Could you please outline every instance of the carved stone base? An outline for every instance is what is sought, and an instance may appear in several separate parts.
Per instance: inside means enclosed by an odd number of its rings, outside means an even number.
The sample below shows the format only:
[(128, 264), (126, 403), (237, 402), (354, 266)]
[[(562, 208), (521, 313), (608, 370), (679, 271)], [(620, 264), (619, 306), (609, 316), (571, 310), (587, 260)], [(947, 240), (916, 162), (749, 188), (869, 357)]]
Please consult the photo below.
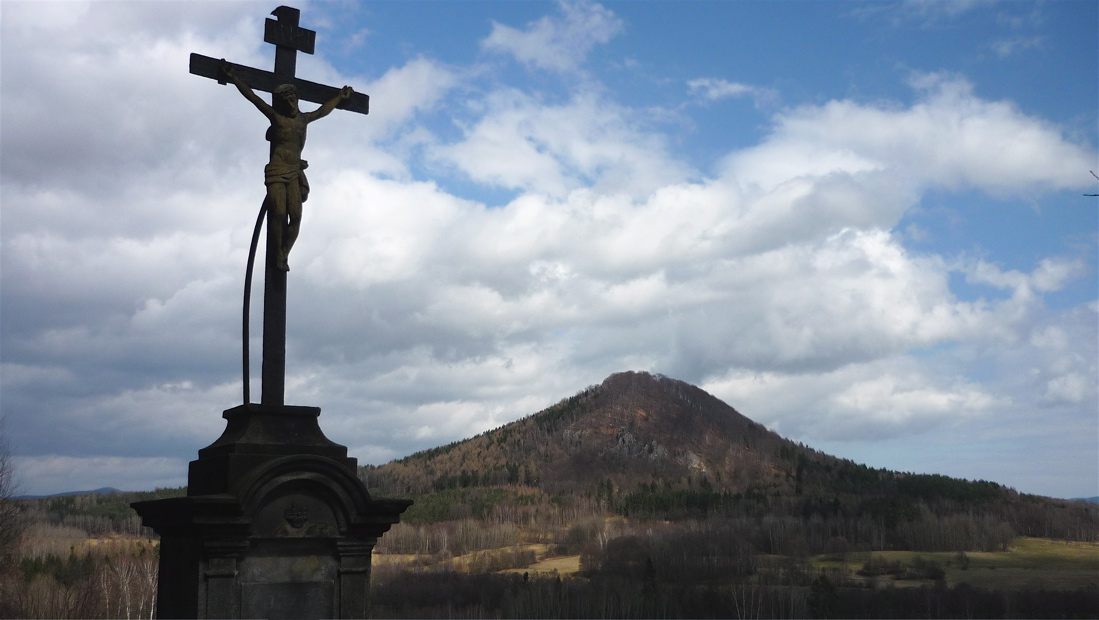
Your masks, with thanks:
[(320, 408), (248, 404), (223, 412), (228, 424), (221, 438), (199, 452), (199, 459), (191, 462), (187, 497), (133, 503), (133, 507), (161, 537), (160, 577), (157, 612), (159, 618), (366, 618), (371, 554), (378, 538), (397, 522), (411, 500), (373, 500), (356, 474), (357, 459), (346, 457), (346, 448), (326, 439), (317, 424)]

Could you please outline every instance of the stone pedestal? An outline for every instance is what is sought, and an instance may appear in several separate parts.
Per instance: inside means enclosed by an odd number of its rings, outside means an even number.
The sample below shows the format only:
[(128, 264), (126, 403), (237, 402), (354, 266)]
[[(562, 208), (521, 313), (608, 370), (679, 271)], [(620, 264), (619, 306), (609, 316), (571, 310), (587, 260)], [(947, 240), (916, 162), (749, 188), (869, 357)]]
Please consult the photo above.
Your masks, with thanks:
[(187, 497), (132, 503), (145, 524), (162, 537), (157, 611), (159, 618), (366, 618), (372, 550), (378, 538), (392, 526), (412, 501), (372, 499), (356, 473), (357, 459), (347, 457), (347, 448), (325, 438), (318, 425), (319, 408), (246, 404), (223, 412), (228, 425), (221, 437), (190, 463)]

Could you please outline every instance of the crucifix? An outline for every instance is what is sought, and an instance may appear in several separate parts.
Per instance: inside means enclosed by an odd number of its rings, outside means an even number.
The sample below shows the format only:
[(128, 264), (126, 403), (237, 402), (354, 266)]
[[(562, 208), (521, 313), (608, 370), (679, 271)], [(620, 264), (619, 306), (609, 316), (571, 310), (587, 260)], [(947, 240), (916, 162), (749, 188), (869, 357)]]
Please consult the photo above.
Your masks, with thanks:
[[(269, 72), (197, 54), (190, 55), (190, 72), (225, 84), (230, 82), (271, 121), (266, 137), (270, 144), (270, 161), (264, 170), (267, 193), (256, 222), (246, 270), (243, 319), (243, 399), (246, 406), (250, 401), (250, 392), (248, 326), (252, 271), (259, 234), (266, 215), (267, 231), (263, 320), (261, 405), (284, 405), (285, 395), (286, 290), (289, 252), (297, 236), (302, 206), (309, 192), (304, 173), (307, 162), (300, 159), (306, 136), (306, 126), (337, 108), (364, 114), (368, 113), (369, 97), (346, 87), (340, 89), (303, 80), (295, 76), (297, 51), (313, 54), (316, 32), (298, 26), (300, 10), (281, 5), (271, 13), (278, 19), (265, 20), (264, 42), (276, 45), (274, 72)], [(298, 99), (323, 104), (317, 110), (307, 113), (298, 111)], [(270, 106), (254, 93), (253, 89), (273, 93)]]
[[(188, 463), (187, 496), (132, 503), (144, 523), (161, 536), (156, 615), (161, 618), (367, 618), (372, 552), (380, 536), (397, 523), (412, 501), (372, 498), (357, 474), (357, 459), (347, 456), (347, 448), (328, 439), (319, 427), (320, 408), (285, 404), (286, 315), (288, 259), (307, 192), (302, 155), (308, 124), (339, 108), (367, 114), (369, 99), (346, 86), (340, 89), (301, 80), (295, 76), (296, 52), (313, 53), (315, 32), (299, 27), (299, 10), (281, 5), (266, 22), (264, 40), (277, 46), (273, 73), (195, 54), (190, 56), (190, 72), (225, 84), (230, 83), (269, 120), (270, 160), (263, 172), (267, 192), (254, 226), (245, 278), (243, 322), (244, 402), (222, 412), (227, 427), (217, 441), (198, 451), (198, 459)], [(261, 403), (251, 403), (249, 391), (248, 328), (250, 285), (259, 237), (265, 220), (267, 224)], [(310, 113), (298, 109), (299, 98), (322, 104)], [(270, 104), (256, 95), (255, 90), (271, 92)]]

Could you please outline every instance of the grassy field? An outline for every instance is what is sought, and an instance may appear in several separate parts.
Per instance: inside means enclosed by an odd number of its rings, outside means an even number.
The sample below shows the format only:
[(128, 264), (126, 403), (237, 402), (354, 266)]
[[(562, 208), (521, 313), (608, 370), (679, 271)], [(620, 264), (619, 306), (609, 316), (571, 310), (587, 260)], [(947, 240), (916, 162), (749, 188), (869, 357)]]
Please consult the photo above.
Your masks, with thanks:
[[(930, 552), (892, 551), (847, 554), (845, 561), (829, 556), (818, 556), (810, 559), (810, 568), (815, 571), (823, 570), (851, 582), (875, 582), (878, 587), (908, 587), (933, 584), (933, 578), (898, 577), (894, 575), (861, 576), (857, 573), (870, 561), (908, 566), (934, 564), (942, 569), (946, 583), (951, 587), (964, 582), (976, 587), (992, 589), (1026, 589), (1072, 590), (1099, 587), (1099, 544), (1032, 538), (1018, 538), (1006, 552), (969, 552), (963, 555), (955, 552)], [(510, 549), (530, 551), (534, 561), (525, 566), (513, 567), (500, 572), (571, 575), (579, 572), (579, 555), (549, 556), (550, 546), (543, 544), (516, 545)], [(475, 567), (479, 557), (501, 550), (488, 550), (445, 559), (421, 558), (413, 555), (375, 554), (375, 563), (381, 565), (393, 564), (446, 566), (458, 570), (469, 570)], [(779, 570), (791, 564), (791, 559), (779, 556), (759, 556), (761, 570)]]
[(557, 556), (546, 558), (535, 563), (526, 568), (520, 568), (510, 569), (502, 572), (510, 572), (521, 573), (528, 572), (532, 575), (557, 574), (563, 576), (571, 576), (580, 571), (580, 555), (571, 555), (569, 556)]
[(504, 548), (484, 550), (457, 556), (440, 558), (410, 554), (373, 554), (375, 566), (399, 565), (408, 567), (431, 568), (446, 568), (466, 572), (478, 572), (478, 567), (490, 564), (493, 555), (526, 553), (522, 557), (530, 557), (530, 562), (523, 562), (521, 566), (491, 572), (512, 572), (519, 573), (528, 572), (533, 575), (555, 573), (562, 576), (570, 575), (579, 572), (580, 555), (550, 556), (551, 545), (539, 543), (527, 543)]
[(1099, 544), (1032, 538), (1017, 538), (1007, 552), (968, 552), (963, 555), (955, 552), (935, 552), (887, 551), (868, 554), (849, 554), (846, 563), (823, 555), (812, 559), (813, 568), (850, 572), (850, 577), (855, 580), (875, 580), (879, 585), (892, 584), (898, 586), (930, 584), (930, 579), (896, 579), (888, 574), (875, 577), (861, 577), (856, 574), (870, 558), (914, 566), (918, 559), (936, 564), (944, 570), (947, 584), (953, 586), (964, 582), (976, 587), (1017, 589), (1034, 588), (1059, 590), (1093, 588), (1099, 584)]

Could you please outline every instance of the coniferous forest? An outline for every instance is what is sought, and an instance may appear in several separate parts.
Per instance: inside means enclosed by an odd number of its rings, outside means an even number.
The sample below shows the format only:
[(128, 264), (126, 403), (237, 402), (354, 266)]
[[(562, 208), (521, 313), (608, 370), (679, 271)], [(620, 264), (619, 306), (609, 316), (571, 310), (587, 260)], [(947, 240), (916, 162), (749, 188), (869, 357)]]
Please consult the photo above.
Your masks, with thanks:
[[(414, 498), (415, 503), (375, 549), (370, 601), (374, 617), (544, 618), (799, 618), (804, 617), (933, 618), (1093, 617), (1099, 606), (1099, 505), (1023, 494), (995, 483), (874, 469), (833, 457), (779, 437), (700, 389), (672, 379), (641, 373), (621, 373), (535, 414), (480, 435), (359, 472), (374, 496)], [(24, 536), (6, 543), (0, 588), (0, 612), (6, 617), (152, 617), (156, 579), (156, 542), (128, 507), (131, 501), (184, 494), (185, 488), (142, 494), (81, 495), (3, 502), (15, 508)]]

